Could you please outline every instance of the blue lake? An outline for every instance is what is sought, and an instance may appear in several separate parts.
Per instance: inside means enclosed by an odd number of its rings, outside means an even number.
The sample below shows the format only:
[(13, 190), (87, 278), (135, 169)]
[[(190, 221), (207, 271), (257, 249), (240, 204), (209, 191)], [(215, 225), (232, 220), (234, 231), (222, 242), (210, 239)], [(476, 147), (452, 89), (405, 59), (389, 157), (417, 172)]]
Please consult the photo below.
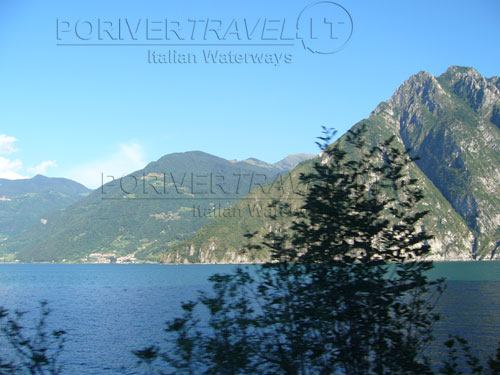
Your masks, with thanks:
[[(68, 339), (62, 359), (67, 374), (140, 374), (131, 351), (153, 344), (161, 344), (164, 340), (165, 320), (180, 313), (179, 302), (195, 298), (198, 290), (208, 288), (207, 278), (214, 273), (230, 272), (236, 266), (224, 265), (192, 265), (172, 266), (150, 265), (83, 265), (1, 264), (0, 269), (0, 305), (7, 308), (35, 312), (40, 300), (48, 300), (53, 311), (50, 318), (51, 326), (68, 331)], [(458, 333), (467, 338), (480, 355), (491, 352), (500, 338), (500, 262), (446, 262), (435, 264), (431, 277), (446, 277), (448, 286), (437, 307), (444, 317), (434, 328), (439, 342), (446, 339), (448, 333)], [(440, 345), (432, 351), (439, 351)], [(28, 314), (27, 319), (34, 318)]]

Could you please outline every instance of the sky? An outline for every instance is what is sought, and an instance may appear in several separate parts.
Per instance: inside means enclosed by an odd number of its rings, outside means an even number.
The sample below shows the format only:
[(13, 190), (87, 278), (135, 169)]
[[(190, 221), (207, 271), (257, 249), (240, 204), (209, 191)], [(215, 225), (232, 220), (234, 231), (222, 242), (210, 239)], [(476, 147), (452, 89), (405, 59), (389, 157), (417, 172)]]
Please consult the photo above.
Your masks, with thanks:
[[(421, 70), (440, 76), (451, 65), (473, 66), (485, 77), (500, 76), (500, 50), (498, 46), (500, 1), (429, 0), (409, 1), (338, 0), (334, 2), (302, 0), (271, 1), (253, 0), (113, 1), (76, 0), (68, 1), (0, 0), (0, 178), (28, 178), (37, 174), (74, 179), (92, 188), (98, 188), (102, 174), (118, 176), (143, 168), (146, 164), (170, 153), (200, 150), (228, 159), (256, 158), (273, 163), (293, 153), (318, 153), (315, 141), (323, 126), (335, 128), (341, 134), (368, 115), (381, 102), (387, 100), (404, 81)], [(235, 63), (205, 62), (205, 53), (219, 53), (228, 56), (229, 52), (251, 61)], [(168, 52), (193, 56), (197, 63), (160, 63), (160, 55), (165, 60)], [(269, 55), (270, 63), (253, 63), (252, 58), (259, 54)], [(249, 38), (248, 33), (254, 26), (257, 31)]]

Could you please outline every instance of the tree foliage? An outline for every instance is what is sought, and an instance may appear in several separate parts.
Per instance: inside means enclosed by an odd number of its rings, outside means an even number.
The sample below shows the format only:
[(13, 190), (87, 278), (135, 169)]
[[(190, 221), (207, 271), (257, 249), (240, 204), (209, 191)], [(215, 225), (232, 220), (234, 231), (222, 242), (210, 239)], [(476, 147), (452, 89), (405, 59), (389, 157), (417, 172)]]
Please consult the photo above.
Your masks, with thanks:
[(2, 349), (0, 353), (0, 375), (20, 374), (33, 375), (54, 375), (61, 374), (62, 370), (62, 366), (59, 361), (59, 357), (63, 350), (66, 337), (66, 332), (62, 330), (49, 330), (47, 323), (47, 319), (51, 311), (46, 301), (40, 302), (40, 315), (35, 327), (28, 328), (21, 323), (26, 312), (16, 311), (12, 314), (6, 309), (0, 306), (0, 348)]
[(473, 374), (480, 375), (484, 374), (493, 375), (500, 375), (500, 342), (497, 348), (494, 356), (489, 356), (487, 362), (487, 366), (483, 365), (478, 357), (473, 354), (470, 346), (465, 339), (458, 335), (450, 335), (449, 339), (444, 344), (447, 348), (447, 358), (443, 358), (442, 364), (439, 368), (437, 373), (441, 375), (452, 375)]
[(442, 289), (442, 280), (428, 280), (426, 273), (433, 265), (424, 259), (430, 249), (428, 242), (431, 237), (417, 223), (427, 212), (414, 209), (423, 197), (417, 181), (407, 176), (407, 167), (413, 160), (390, 139), (379, 145), (369, 145), (364, 138), (365, 130), (361, 127), (348, 133), (343, 140), (329, 147), (334, 132), (326, 128), (320, 144), (322, 152), (313, 172), (300, 177), (309, 186), (302, 209), (298, 211), (291, 228), (282, 227), (277, 217), (263, 244), (249, 246), (248, 251), (267, 246), (271, 254), (271, 261), (253, 268), (240, 268), (232, 274), (212, 276), (213, 292), (183, 305), (184, 315), (168, 322), (167, 331), (174, 341), (174, 350), (158, 355), (167, 363), (175, 374), (357, 374), (430, 374), (430, 367), (422, 351), (431, 338), (431, 326), (439, 317), (433, 311), (436, 299)]
[[(167, 322), (170, 345), (166, 351), (154, 346), (132, 352), (149, 373), (189, 375), (283, 374), (291, 375), (326, 374), (432, 374), (455, 375), (464, 373), (500, 375), (500, 346), (485, 366), (474, 356), (468, 342), (454, 335), (445, 343), (449, 353), (440, 366), (432, 367), (423, 350), (432, 339), (432, 324), (440, 318), (434, 311), (436, 301), (443, 289), (443, 280), (429, 280), (425, 274), (433, 265), (424, 259), (430, 250), (428, 242), (431, 238), (418, 223), (427, 212), (417, 209), (422, 197), (417, 181), (408, 175), (407, 168), (412, 159), (389, 139), (381, 144), (369, 145), (364, 138), (363, 127), (348, 133), (343, 140), (329, 146), (333, 133), (326, 128), (320, 144), (322, 154), (312, 173), (301, 175), (302, 182), (308, 185), (302, 210), (298, 211), (290, 229), (277, 216), (262, 245), (248, 245), (248, 252), (265, 246), (271, 253), (270, 262), (254, 267), (238, 268), (231, 274), (216, 274), (211, 277), (212, 291), (182, 305), (183, 314)], [(66, 333), (61, 330), (49, 331), (47, 321), (50, 311), (46, 302), (41, 302), (39, 321), (30, 330), (21, 323), (25, 314), (0, 309), (0, 374), (62, 374), (59, 358), (64, 346)]]

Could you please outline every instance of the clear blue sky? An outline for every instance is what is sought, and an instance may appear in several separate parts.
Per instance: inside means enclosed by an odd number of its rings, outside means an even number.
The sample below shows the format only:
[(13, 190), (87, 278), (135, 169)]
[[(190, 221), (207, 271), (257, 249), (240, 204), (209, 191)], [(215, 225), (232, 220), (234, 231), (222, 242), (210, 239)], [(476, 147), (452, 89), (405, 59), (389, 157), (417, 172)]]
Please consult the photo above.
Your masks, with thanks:
[(168, 153), (200, 150), (229, 159), (257, 158), (274, 163), (289, 154), (303, 152), (316, 154), (315, 137), (319, 135), (321, 125), (337, 128), (342, 133), (369, 114), (380, 102), (388, 99), (402, 82), (422, 69), (439, 76), (451, 65), (473, 66), (486, 77), (500, 75), (500, 2), (495, 0), (474, 2), (458, 0), (440, 1), (395, 1), (337, 0), (350, 13), (354, 25), (351, 39), (342, 51), (328, 55), (311, 54), (299, 45), (275, 47), (210, 47), (222, 51), (253, 53), (287, 53), (293, 55), (291, 64), (148, 64), (147, 50), (201, 53), (201, 47), (86, 46), (82, 47), (56, 46), (56, 20), (76, 20), (159, 19), (284, 19), (295, 22), (300, 11), (312, 2), (308, 0), (268, 1), (258, 0), (112, 1), (75, 0), (69, 1), (0, 0), (0, 177), (26, 177), (41, 172), (49, 176), (70, 177), (93, 187), (97, 186), (101, 172), (119, 174), (132, 171)]

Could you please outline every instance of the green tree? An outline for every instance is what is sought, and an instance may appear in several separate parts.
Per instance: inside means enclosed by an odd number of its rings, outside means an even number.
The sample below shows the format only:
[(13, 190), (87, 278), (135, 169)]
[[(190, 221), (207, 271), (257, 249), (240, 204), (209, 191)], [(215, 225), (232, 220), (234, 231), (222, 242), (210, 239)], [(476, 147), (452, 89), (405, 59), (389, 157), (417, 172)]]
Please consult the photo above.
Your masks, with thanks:
[(424, 258), (431, 251), (427, 241), (432, 238), (417, 223), (427, 213), (416, 209), (423, 196), (417, 181), (408, 176), (407, 167), (413, 160), (390, 139), (381, 144), (368, 145), (364, 137), (365, 129), (361, 127), (348, 133), (341, 141), (329, 146), (334, 133), (326, 128), (320, 144), (321, 155), (312, 172), (300, 177), (308, 186), (302, 210), (298, 211), (291, 229), (281, 225), (279, 217), (261, 245), (248, 245), (247, 252), (264, 246), (271, 252), (271, 260), (263, 265), (242, 269), (228, 275), (214, 275), (211, 279), (213, 291), (183, 305), (184, 314), (168, 322), (166, 330), (172, 339), (173, 348), (163, 353), (155, 346), (136, 353), (143, 363), (154, 368), (154, 359), (161, 358), (171, 368), (165, 373), (186, 374), (338, 374), (419, 374), (432, 373), (423, 349), (431, 339), (431, 326), (439, 317), (433, 312), (436, 300), (442, 290), (442, 280), (429, 280), (425, 274), (433, 265)]

